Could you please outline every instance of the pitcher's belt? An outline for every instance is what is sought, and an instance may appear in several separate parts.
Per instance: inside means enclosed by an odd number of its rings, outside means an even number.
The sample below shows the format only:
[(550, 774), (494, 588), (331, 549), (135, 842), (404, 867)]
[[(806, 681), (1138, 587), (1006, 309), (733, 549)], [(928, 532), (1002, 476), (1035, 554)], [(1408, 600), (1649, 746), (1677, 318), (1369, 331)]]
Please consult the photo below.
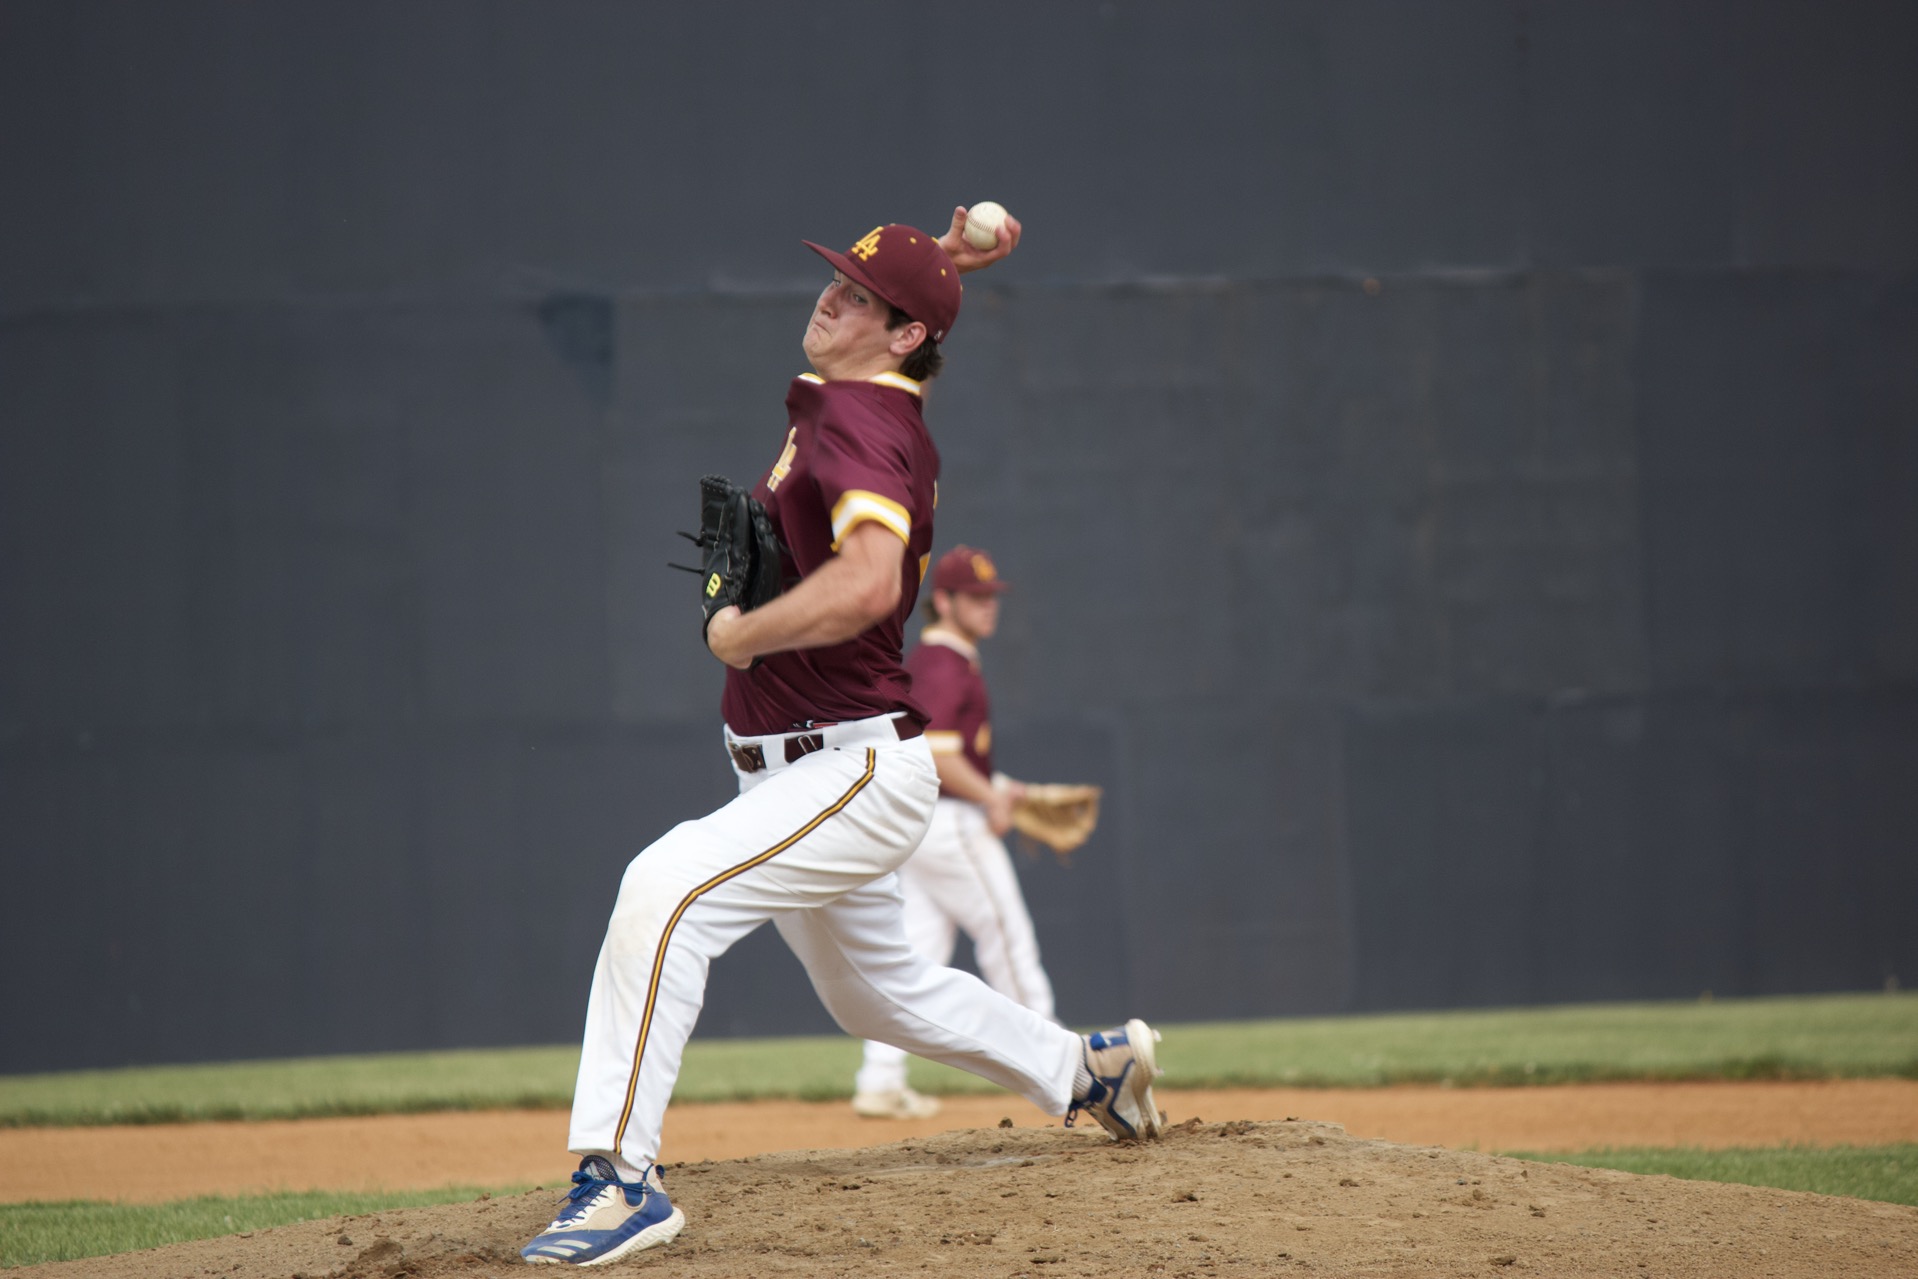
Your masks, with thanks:
[(924, 726), (909, 716), (901, 713), (853, 721), (813, 725), (808, 729), (787, 734), (740, 738), (727, 729), (726, 742), (736, 766), (741, 773), (754, 773), (772, 767), (793, 763), (804, 756), (831, 746), (835, 747), (909, 740), (921, 736)]

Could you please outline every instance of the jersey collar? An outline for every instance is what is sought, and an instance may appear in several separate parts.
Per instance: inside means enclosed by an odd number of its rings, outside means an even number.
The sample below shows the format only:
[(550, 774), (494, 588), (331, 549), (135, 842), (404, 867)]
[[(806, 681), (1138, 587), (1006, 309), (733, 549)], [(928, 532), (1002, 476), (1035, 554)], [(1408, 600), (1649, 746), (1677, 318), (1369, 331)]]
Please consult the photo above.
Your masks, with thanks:
[[(905, 391), (915, 396), (922, 396), (922, 383), (895, 372), (884, 372), (864, 380), (872, 383)], [(811, 371), (798, 375), (798, 380), (803, 380), (818, 385), (825, 385), (827, 381)]]
[(977, 648), (963, 638), (936, 624), (929, 624), (922, 631), (920, 637), (921, 642), (946, 647), (960, 654), (976, 665), (979, 661)]

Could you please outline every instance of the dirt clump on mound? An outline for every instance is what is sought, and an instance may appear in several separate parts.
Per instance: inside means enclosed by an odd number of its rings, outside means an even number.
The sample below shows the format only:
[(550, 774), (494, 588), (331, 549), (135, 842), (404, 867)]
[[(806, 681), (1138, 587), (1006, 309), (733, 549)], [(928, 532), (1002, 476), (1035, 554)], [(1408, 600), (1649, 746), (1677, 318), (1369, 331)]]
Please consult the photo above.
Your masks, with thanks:
[[(1215, 1279), (1279, 1274), (1412, 1275), (1828, 1276), (1918, 1275), (1918, 1209), (1859, 1200), (1629, 1174), (1353, 1138), (1336, 1125), (1294, 1121), (1206, 1123), (1193, 1118), (1146, 1146), (1119, 1145), (1085, 1129), (974, 1129), (857, 1150), (801, 1151), (671, 1167), (666, 1185), (689, 1222), (679, 1239), (600, 1272), (718, 1277), (933, 1273), (1050, 1279), (1115, 1276)], [(20, 1277), (84, 1275), (101, 1279), (238, 1275), (251, 1279), (414, 1279), (527, 1274), (517, 1249), (550, 1218), (559, 1197), (553, 1189), (521, 1196), (304, 1223), (255, 1234), (19, 1270)]]

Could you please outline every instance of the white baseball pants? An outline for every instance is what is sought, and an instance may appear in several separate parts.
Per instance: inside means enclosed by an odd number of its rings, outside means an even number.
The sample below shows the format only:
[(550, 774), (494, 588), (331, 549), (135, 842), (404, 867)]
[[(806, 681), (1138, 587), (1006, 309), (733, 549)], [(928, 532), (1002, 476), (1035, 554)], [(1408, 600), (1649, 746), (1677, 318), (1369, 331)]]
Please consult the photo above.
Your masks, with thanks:
[(603, 1154), (636, 1171), (657, 1160), (664, 1113), (700, 1007), (710, 962), (770, 918), (803, 964), (828, 1011), (849, 1035), (886, 1041), (917, 1055), (975, 1072), (1057, 1115), (1068, 1107), (1081, 1038), (957, 970), (930, 963), (907, 944), (895, 871), (924, 835), (937, 793), (937, 775), (923, 737), (900, 742), (889, 717), (820, 728), (826, 747), (787, 764), (784, 737), (727, 740), (760, 747), (768, 767), (740, 775), (740, 795), (717, 812), (674, 828), (628, 864), (592, 982), (568, 1142), (575, 1154)]
[[(938, 799), (926, 837), (896, 873), (905, 904), (903, 920), (907, 942), (927, 962), (942, 967), (950, 963), (959, 930), (971, 939), (981, 974), (992, 988), (1050, 1021), (1054, 1015), (1053, 989), (1041, 962), (1036, 935), (1006, 844), (990, 830), (983, 805), (948, 797)], [(869, 1038), (854, 1086), (858, 1092), (886, 1092), (906, 1088), (907, 1050)]]

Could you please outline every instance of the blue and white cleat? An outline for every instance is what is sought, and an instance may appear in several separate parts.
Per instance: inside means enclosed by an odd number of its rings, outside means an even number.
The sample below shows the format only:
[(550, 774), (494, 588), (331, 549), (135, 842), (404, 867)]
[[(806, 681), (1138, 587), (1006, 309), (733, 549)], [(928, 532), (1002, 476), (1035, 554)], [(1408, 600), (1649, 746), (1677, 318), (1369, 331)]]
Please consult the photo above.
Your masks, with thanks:
[(684, 1226), (684, 1214), (669, 1202), (657, 1166), (651, 1166), (639, 1183), (622, 1183), (610, 1162), (601, 1156), (587, 1156), (572, 1177), (574, 1184), (554, 1221), (521, 1250), (522, 1258), (532, 1264), (598, 1265), (612, 1262), (632, 1253), (671, 1241)]
[(1151, 1082), (1163, 1072), (1157, 1067), (1155, 1046), (1161, 1035), (1140, 1019), (1131, 1019), (1121, 1028), (1085, 1036), (1084, 1062), (1092, 1080), (1087, 1097), (1073, 1101), (1065, 1121), (1068, 1128), (1081, 1109), (1089, 1113), (1118, 1141), (1131, 1141), (1157, 1137), (1162, 1133), (1162, 1119), (1151, 1091)]

